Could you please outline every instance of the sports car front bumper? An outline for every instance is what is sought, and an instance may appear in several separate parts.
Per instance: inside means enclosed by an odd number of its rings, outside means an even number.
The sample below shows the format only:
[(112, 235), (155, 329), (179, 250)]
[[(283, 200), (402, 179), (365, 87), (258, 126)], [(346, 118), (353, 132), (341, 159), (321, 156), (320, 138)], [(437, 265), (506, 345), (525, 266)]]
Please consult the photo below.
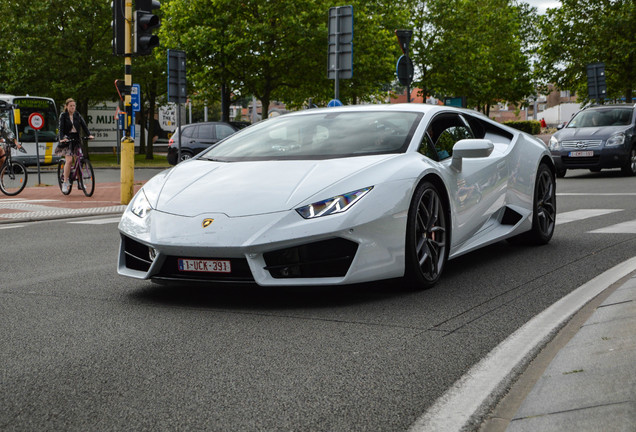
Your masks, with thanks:
[[(404, 180), (374, 187), (372, 195), (360, 201), (347, 212), (309, 220), (303, 219), (295, 210), (241, 217), (229, 217), (221, 213), (201, 214), (193, 217), (181, 216), (153, 210), (144, 218), (140, 218), (128, 211), (123, 216), (119, 226), (121, 237), (118, 266), (119, 274), (135, 278), (189, 281), (254, 282), (260, 285), (323, 285), (346, 284), (404, 276), (404, 251), (407, 211), (410, 201), (412, 182)], [(177, 264), (179, 259), (229, 260), (232, 270), (231, 274), (182, 271)]]

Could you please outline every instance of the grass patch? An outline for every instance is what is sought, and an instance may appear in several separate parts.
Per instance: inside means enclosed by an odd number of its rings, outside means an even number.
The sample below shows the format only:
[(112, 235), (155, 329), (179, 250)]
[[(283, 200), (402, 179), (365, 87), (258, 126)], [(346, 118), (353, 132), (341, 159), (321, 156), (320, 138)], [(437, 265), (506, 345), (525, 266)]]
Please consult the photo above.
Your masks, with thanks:
[[(168, 162), (166, 156), (155, 154), (153, 159), (146, 159), (145, 153), (144, 155), (135, 154), (134, 159), (135, 167), (167, 168), (171, 166)], [(90, 158), (92, 165), (96, 168), (107, 168), (112, 167), (117, 168), (120, 166), (117, 159), (117, 156), (113, 154), (91, 153)]]

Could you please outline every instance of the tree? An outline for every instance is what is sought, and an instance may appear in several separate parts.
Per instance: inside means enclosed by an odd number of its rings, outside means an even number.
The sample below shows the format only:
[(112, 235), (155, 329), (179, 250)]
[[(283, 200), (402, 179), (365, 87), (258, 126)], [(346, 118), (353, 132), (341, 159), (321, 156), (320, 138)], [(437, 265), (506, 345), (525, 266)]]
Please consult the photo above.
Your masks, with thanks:
[(625, 97), (627, 102), (631, 102), (636, 81), (636, 44), (634, 40), (634, 30), (636, 26), (636, 3), (632, 0), (562, 0), (560, 9), (549, 9), (541, 21), (542, 37), (538, 54), (541, 67), (539, 76), (549, 83), (555, 83), (560, 89), (575, 90), (580, 95), (587, 95), (587, 81), (586, 70), (588, 64), (599, 62), (605, 63), (608, 97)]
[[(227, 120), (229, 95), (239, 99), (254, 95), (260, 100), (265, 118), (271, 100), (280, 100), (291, 106), (299, 106), (312, 97), (316, 103), (324, 104), (333, 97), (333, 81), (327, 79), (328, 11), (332, 3), (325, 0), (308, 0), (301, 2), (286, 0), (265, 2), (257, 0), (171, 0), (164, 9), (167, 17), (161, 30), (161, 37), (169, 48), (186, 50), (188, 57), (188, 78), (197, 97), (209, 100), (221, 99), (224, 113), (223, 118)], [(405, 0), (393, 1), (352, 1), (354, 12), (354, 79), (341, 81), (341, 99), (346, 102), (367, 101), (382, 93), (384, 87), (394, 79), (397, 45), (393, 31), (408, 23), (408, 10)]]
[(119, 62), (111, 53), (112, 34), (110, 25), (111, 15), (110, 3), (99, 0), (87, 0), (71, 3), (59, 1), (26, 3), (12, 0), (0, 0), (0, 5), (3, 15), (0, 25), (1, 44), (7, 49), (2, 55), (1, 92), (38, 95), (52, 97), (60, 104), (69, 97), (76, 99), (79, 112), (86, 116), (88, 105), (113, 98), (114, 93), (113, 83)]
[(229, 103), (232, 93), (240, 90), (240, 84), (236, 81), (233, 63), (240, 52), (237, 48), (244, 36), (244, 30), (237, 15), (242, 6), (241, 1), (229, 0), (172, 0), (161, 6), (165, 18), (159, 31), (160, 39), (164, 47), (186, 51), (188, 84), (189, 92), (198, 100), (222, 100), (222, 120), (229, 121)]
[(420, 4), (414, 19), (416, 40), (413, 57), (422, 75), (415, 85), (443, 96), (467, 96), (469, 106), (476, 106), (487, 115), (491, 104), (498, 100), (517, 102), (534, 93), (532, 81), (529, 54), (524, 48), (528, 43), (528, 35), (522, 32), (532, 11), (525, 6), (518, 6), (510, 0), (483, 0), (479, 2), (468, 0), (430, 0)]

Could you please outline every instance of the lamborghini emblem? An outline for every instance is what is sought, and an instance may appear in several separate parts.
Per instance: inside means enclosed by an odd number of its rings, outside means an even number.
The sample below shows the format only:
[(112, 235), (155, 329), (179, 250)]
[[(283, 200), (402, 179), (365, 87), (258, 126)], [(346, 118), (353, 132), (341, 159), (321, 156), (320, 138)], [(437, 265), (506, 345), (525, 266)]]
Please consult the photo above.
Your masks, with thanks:
[(206, 228), (213, 223), (214, 219), (212, 218), (207, 218), (203, 220), (202, 225), (203, 228)]

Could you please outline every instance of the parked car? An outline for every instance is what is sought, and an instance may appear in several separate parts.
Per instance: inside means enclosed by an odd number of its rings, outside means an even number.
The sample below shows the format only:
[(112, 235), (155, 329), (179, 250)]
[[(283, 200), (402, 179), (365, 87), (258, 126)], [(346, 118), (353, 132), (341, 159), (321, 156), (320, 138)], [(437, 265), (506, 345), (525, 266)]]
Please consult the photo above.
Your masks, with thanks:
[(565, 127), (558, 131), (551, 137), (549, 145), (553, 159), (557, 168), (557, 177), (563, 177), (568, 169), (588, 169), (595, 172), (608, 168), (621, 168), (623, 174), (627, 176), (636, 176), (636, 110), (634, 105), (618, 104), (616, 105), (603, 105), (586, 107), (580, 111), (569, 121)]
[(412, 287), (427, 288), (438, 282), (446, 261), (507, 238), (545, 245), (554, 234), (556, 214), (555, 168), (546, 145), (536, 137), (495, 122), (474, 111), (445, 106), (418, 104), (384, 104), (305, 110), (265, 120), (240, 131), (183, 164), (158, 174), (141, 188), (130, 203), (120, 221), (119, 275), (159, 282), (232, 282), (300, 286), (347, 284), (401, 277)]
[(210, 146), (231, 135), (236, 132), (239, 128), (231, 124), (223, 122), (202, 122), (181, 126), (172, 136), (169, 141), (168, 153), (167, 157), (168, 161), (171, 165), (176, 165), (178, 161), (178, 155), (179, 135), (181, 135), (181, 161), (189, 159), (206, 149)]

